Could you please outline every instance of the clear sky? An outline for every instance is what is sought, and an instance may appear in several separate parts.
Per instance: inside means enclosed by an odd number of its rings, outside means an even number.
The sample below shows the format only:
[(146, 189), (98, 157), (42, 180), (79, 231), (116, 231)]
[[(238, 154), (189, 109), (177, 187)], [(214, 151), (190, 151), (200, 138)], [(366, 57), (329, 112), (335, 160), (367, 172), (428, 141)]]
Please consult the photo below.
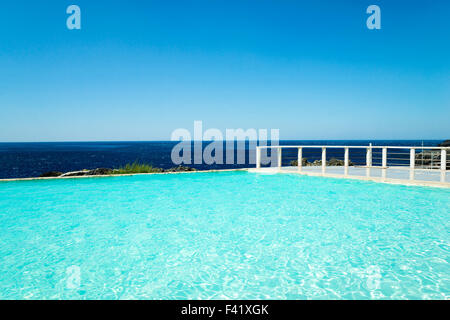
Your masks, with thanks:
[[(282, 139), (450, 139), (450, 0), (424, 1), (361, 1), (227, 0), (139, 1), (47, 0), (37, 1), (9, 0), (0, 3), (0, 141), (133, 140), (169, 140), (173, 129), (181, 128), (193, 129), (193, 120), (202, 120), (205, 128), (278, 128)], [(68, 30), (66, 9), (71, 3), (81, 7), (82, 30)], [(381, 7), (381, 30), (368, 30), (366, 9), (371, 3)]]

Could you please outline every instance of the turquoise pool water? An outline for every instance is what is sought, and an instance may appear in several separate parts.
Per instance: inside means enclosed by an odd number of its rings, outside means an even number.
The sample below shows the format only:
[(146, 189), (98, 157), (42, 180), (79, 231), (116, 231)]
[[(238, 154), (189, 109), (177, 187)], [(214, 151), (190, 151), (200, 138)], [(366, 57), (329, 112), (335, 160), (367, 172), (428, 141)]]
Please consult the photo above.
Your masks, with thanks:
[(446, 189), (390, 185), (361, 181), (281, 174), (266, 175), (243, 172), (221, 172), (78, 179), (9, 182), (0, 182), (0, 299), (225, 299), (229, 298), (250, 299), (396, 299), (450, 299), (450, 238), (449, 234), (450, 190)]

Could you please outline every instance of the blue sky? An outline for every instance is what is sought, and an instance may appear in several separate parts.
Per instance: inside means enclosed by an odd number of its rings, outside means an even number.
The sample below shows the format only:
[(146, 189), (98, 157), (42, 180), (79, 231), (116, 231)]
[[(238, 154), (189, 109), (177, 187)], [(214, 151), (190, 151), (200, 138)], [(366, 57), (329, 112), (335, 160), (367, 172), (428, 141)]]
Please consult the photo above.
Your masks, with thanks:
[[(0, 104), (1, 112), (0, 141), (159, 140), (169, 140), (172, 131), (177, 128), (193, 129), (193, 120), (202, 120), (205, 128), (279, 128), (281, 139), (450, 139), (450, 26), (448, 22), (450, 1), (267, 1), (263, 0), (105, 1), (29, 1), (15, 0), (0, 4)], [(66, 29), (66, 8), (73, 3), (81, 6), (82, 30)], [(381, 7), (381, 30), (368, 30), (366, 26), (366, 7), (375, 3)]]

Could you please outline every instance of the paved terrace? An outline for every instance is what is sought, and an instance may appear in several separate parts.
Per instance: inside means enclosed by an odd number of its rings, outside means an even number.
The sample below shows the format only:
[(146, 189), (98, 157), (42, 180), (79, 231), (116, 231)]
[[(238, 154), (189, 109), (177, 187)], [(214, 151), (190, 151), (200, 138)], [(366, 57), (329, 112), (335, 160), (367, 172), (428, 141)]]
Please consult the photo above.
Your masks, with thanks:
[[(389, 168), (385, 169), (377, 168), (351, 167), (348, 168), (348, 174), (346, 175), (342, 166), (327, 166), (325, 173), (322, 173), (322, 166), (313, 166), (303, 167), (300, 172), (297, 167), (290, 166), (280, 168), (276, 167), (262, 168), (252, 168), (247, 171), (267, 174), (286, 173), (307, 175), (314, 176), (320, 176), (340, 178), (356, 179), (380, 182), (409, 185), (430, 186), (450, 188), (450, 173), (448, 170), (445, 174), (445, 179), (443, 183), (441, 180), (441, 172), (429, 171), (415, 169), (412, 174), (410, 169), (404, 168)], [(386, 177), (383, 177), (383, 169), (386, 173)]]
[[(283, 173), (291, 173), (307, 175), (366, 180), (378, 182), (411, 185), (432, 186), (450, 188), (450, 171), (448, 168), (450, 162), (447, 156), (450, 152), (450, 148), (436, 147), (428, 147), (428, 163), (432, 157), (436, 165), (423, 166), (420, 151), (423, 155), (424, 151), (421, 148), (404, 146), (397, 147), (387, 146), (378, 146), (374, 147), (370, 146), (278, 146), (266, 147), (257, 147), (257, 167), (248, 171), (268, 174)], [(322, 165), (282, 166), (282, 149), (298, 149), (297, 162), (301, 164), (301, 160), (306, 149), (317, 149), (321, 153)], [(278, 167), (261, 167), (260, 163), (261, 159), (261, 149), (273, 148), (278, 154)], [(344, 158), (342, 166), (332, 166), (326, 164), (329, 159), (327, 155), (327, 149), (336, 151), (336, 147), (342, 149)], [(350, 165), (349, 155), (350, 149), (358, 149), (365, 154), (365, 165)], [(380, 165), (374, 165), (374, 154), (378, 151), (380, 155)], [(399, 149), (403, 153), (398, 153)]]

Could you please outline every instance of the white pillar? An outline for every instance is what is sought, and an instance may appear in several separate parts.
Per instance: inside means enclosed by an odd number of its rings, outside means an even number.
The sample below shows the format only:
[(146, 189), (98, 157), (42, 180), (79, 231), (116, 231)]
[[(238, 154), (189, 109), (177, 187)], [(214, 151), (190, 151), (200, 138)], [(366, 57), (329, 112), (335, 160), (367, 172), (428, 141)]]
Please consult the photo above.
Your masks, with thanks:
[(446, 170), (447, 154), (447, 150), (445, 149), (441, 149), (441, 170), (444, 171)]
[(382, 149), (382, 167), (387, 167), (387, 148), (385, 147), (383, 148)]
[(344, 174), (347, 175), (348, 175), (349, 163), (349, 149), (350, 148), (346, 147), (344, 149)]
[(278, 149), (278, 168), (281, 168), (282, 164), (282, 149), (280, 146)]
[(441, 171), (440, 180), (441, 182), (445, 182), (446, 178), (446, 170), (447, 154), (447, 150), (445, 149), (441, 149)]
[(325, 173), (326, 163), (326, 147), (322, 147), (322, 173)]
[(372, 165), (372, 147), (368, 147), (370, 148), (367, 148), (366, 157), (366, 165), (367, 167), (371, 167)]
[(257, 146), (256, 149), (256, 168), (258, 168), (258, 170), (261, 166), (261, 148)]
[(410, 151), (410, 169), (409, 178), (410, 180), (414, 180), (415, 178), (415, 149), (411, 148)]
[(414, 169), (415, 167), (415, 149), (411, 148), (413, 149), (410, 149), (410, 169)]
[(385, 180), (387, 176), (387, 148), (385, 147), (383, 148), (382, 149), (382, 180)]
[(371, 172), (370, 168), (372, 167), (372, 147), (370, 146), (366, 151), (366, 176), (370, 178)]
[(298, 170), (301, 171), (302, 169), (302, 148), (298, 148)]

